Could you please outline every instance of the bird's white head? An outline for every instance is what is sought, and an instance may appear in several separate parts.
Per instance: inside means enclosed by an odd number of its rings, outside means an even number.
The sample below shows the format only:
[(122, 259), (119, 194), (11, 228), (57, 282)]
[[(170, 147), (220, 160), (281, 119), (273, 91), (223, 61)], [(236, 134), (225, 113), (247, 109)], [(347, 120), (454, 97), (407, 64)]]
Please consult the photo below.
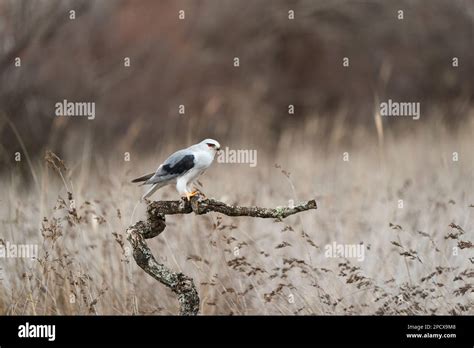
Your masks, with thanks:
[(208, 150), (206, 151), (210, 151), (214, 155), (219, 151), (221, 147), (218, 141), (217, 141), (213, 139), (204, 139), (200, 144), (202, 148)]

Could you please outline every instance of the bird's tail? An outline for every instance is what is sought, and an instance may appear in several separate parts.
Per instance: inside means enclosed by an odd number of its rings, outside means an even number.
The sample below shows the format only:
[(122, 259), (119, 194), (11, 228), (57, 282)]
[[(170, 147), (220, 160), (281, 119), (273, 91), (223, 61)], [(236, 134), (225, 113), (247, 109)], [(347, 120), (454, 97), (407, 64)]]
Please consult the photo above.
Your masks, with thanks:
[(166, 185), (166, 183), (164, 182), (160, 183), (157, 183), (152, 185), (148, 191), (143, 195), (141, 199), (142, 201), (146, 199), (156, 192), (158, 189)]

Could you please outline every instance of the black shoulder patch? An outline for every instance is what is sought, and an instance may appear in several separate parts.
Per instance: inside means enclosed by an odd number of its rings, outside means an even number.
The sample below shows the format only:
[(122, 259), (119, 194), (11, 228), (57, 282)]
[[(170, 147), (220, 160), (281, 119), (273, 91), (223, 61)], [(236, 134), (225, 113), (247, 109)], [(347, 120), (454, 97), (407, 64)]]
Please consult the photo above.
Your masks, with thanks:
[(171, 174), (180, 174), (184, 173), (194, 167), (194, 155), (185, 155), (181, 160), (177, 162), (172, 166), (168, 164), (163, 166), (162, 169), (168, 173)]

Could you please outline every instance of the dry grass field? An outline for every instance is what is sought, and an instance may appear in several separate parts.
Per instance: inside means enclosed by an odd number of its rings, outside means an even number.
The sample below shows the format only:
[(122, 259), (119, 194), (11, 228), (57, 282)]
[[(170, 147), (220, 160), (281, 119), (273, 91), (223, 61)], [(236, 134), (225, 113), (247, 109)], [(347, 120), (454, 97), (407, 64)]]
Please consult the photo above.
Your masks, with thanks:
[[(200, 293), (202, 314), (383, 314), (474, 314), (473, 305), (474, 157), (474, 118), (471, 113), (460, 131), (449, 131), (439, 123), (425, 123), (404, 134), (387, 132), (377, 138), (375, 129), (339, 125), (322, 141), (318, 141), (319, 123), (310, 121), (299, 131), (287, 130), (272, 153), (266, 147), (258, 148), (258, 165), (252, 169), (248, 164), (215, 163), (201, 180), (205, 194), (225, 202), (272, 207), (315, 198), (319, 208), (293, 216), (281, 222), (251, 218), (233, 218), (213, 213), (204, 216), (178, 215), (167, 217), (168, 228), (148, 243), (158, 259), (172, 269), (181, 271), (194, 279)], [(102, 153), (94, 149), (87, 137), (61, 156), (66, 168), (54, 168), (45, 159), (23, 160), (16, 166), (27, 166), (35, 180), (26, 185), (14, 165), (3, 173), (0, 182), (0, 243), (35, 244), (39, 246), (37, 259), (5, 258), (0, 265), (3, 269), (0, 284), (0, 314), (177, 314), (179, 305), (173, 293), (139, 269), (130, 254), (125, 232), (130, 224), (144, 217), (144, 205), (137, 202), (143, 191), (130, 183), (130, 179), (154, 169), (160, 161), (177, 148), (199, 140), (188, 134), (181, 143), (162, 147), (153, 157), (132, 151), (130, 161), (123, 161), (123, 153)], [(326, 257), (325, 246), (333, 244), (364, 244), (363, 260), (350, 257)], [(176, 199), (175, 188), (166, 188), (155, 194), (154, 199)], [(233, 142), (232, 148), (246, 148), (246, 144)], [(223, 147), (227, 146), (225, 139), (218, 139)], [(458, 153), (458, 161), (453, 161), (453, 152)], [(351, 138), (347, 145), (340, 139)]]
[[(363, 315), (461, 315), (474, 314), (474, 52), (473, 48), (474, 2), (467, 0), (293, 0), (119, 0), (0, 0), (0, 314), (95, 315), (178, 315), (177, 296), (142, 270), (134, 261), (126, 233), (128, 226), (146, 218), (146, 205), (139, 202), (144, 189), (129, 181), (152, 171), (173, 152), (210, 137), (219, 141), (223, 149), (257, 151), (257, 163), (214, 163), (199, 181), (206, 196), (231, 204), (274, 208), (314, 199), (319, 207), (290, 216), (282, 221), (212, 214), (167, 215), (165, 232), (146, 241), (159, 262), (194, 279), (200, 298), (200, 315), (240, 315)], [(151, 197), (155, 200), (178, 200), (175, 188), (166, 187)], [(11, 246), (38, 252), (34, 258), (10, 254)], [(409, 105), (408, 112), (391, 117), (390, 102), (397, 106)]]

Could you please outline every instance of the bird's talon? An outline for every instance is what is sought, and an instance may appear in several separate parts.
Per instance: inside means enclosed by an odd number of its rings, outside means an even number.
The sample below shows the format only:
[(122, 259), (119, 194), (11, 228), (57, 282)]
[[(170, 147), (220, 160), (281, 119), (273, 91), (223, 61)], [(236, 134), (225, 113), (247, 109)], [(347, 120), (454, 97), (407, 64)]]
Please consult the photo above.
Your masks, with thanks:
[(189, 202), (192, 196), (193, 197), (199, 194), (199, 192), (198, 191), (194, 191), (190, 193), (186, 193), (186, 198)]

